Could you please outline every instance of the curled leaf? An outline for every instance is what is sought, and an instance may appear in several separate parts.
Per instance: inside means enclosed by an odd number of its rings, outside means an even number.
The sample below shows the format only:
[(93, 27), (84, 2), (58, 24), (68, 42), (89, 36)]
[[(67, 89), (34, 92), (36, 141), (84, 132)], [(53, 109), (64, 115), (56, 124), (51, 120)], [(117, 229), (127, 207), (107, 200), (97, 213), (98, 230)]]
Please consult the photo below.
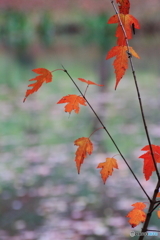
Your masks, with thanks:
[(89, 138), (83, 137), (81, 138), (80, 138), (74, 141), (74, 145), (78, 146), (78, 148), (75, 154), (76, 154), (76, 155), (75, 159), (77, 168), (78, 174), (80, 173), (80, 168), (82, 163), (83, 163), (85, 157), (86, 159), (87, 155), (87, 154), (91, 155), (93, 150), (93, 145)]
[[(154, 171), (155, 171), (155, 168), (151, 153), (149, 145), (146, 146), (140, 150), (144, 151), (148, 151), (139, 157), (139, 158), (143, 158), (144, 160), (143, 172), (146, 180), (150, 180), (149, 179)], [(160, 146), (152, 145), (151, 144), (155, 160), (158, 163), (160, 163)]]
[[(124, 75), (128, 67), (128, 59), (127, 50), (128, 50), (127, 46), (115, 46), (109, 51), (106, 57), (106, 59), (109, 59), (113, 57), (117, 57), (116, 58), (113, 63), (115, 69), (116, 79), (115, 89), (116, 89), (118, 84)], [(134, 51), (132, 47), (129, 47), (129, 50), (132, 55), (137, 58), (140, 58), (136, 52)]]
[(86, 80), (82, 78), (79, 78), (77, 79), (88, 84), (89, 85), (95, 85), (99, 86), (103, 86), (105, 85), (98, 84), (93, 82), (89, 80)]

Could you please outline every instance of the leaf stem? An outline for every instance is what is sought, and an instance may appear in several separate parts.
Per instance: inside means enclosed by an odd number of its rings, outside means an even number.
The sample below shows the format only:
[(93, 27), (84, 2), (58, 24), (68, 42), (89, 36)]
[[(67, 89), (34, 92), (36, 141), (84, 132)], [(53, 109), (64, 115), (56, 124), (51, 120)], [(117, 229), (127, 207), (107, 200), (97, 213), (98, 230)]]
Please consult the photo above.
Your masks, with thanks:
[(88, 84), (85, 90), (84, 95), (85, 96), (88, 88), (89, 86), (89, 84)]
[(83, 94), (82, 92), (71, 76), (68, 72), (64, 67), (62, 64), (62, 66), (64, 69), (64, 71), (68, 76), (76, 87), (80, 93), (86, 101), (88, 105), (100, 123), (104, 129), (105, 131), (108, 135), (115, 147), (124, 161), (128, 167), (130, 171), (136, 180), (142, 190), (150, 202), (151, 200), (149, 196), (143, 187), (133, 171), (129, 164), (123, 155), (116, 143), (107, 129), (95, 111), (89, 102)]
[(89, 138), (97, 131), (101, 129), (103, 129), (103, 127), (101, 127), (95, 130), (90, 134)]
[(64, 69), (56, 69), (50, 72), (60, 71), (58, 70), (64, 71)]
[(111, 157), (113, 158), (118, 155), (120, 154), (116, 154), (113, 156)]

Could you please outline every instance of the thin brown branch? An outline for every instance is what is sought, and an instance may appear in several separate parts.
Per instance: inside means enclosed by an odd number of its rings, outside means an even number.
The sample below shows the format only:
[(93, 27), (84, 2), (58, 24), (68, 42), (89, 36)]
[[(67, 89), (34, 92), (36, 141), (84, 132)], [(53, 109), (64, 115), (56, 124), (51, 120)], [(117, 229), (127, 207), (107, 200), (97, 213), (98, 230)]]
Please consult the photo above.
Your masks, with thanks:
[(151, 142), (150, 137), (148, 130), (146, 121), (143, 108), (142, 102), (138, 85), (136, 74), (133, 63), (132, 58), (132, 54), (130, 52), (129, 47), (129, 43), (125, 29), (123, 25), (118, 11), (115, 5), (113, 0), (110, 0), (115, 11), (118, 17), (120, 25), (123, 31), (125, 38), (127, 49), (128, 57), (130, 62), (132, 73), (134, 80), (135, 85), (137, 94), (140, 107), (141, 114), (144, 127), (146, 135), (150, 149), (152, 158), (153, 160), (156, 171), (156, 173), (159, 180), (160, 178), (160, 173), (159, 173), (156, 161), (154, 155)]
[[(136, 74), (133, 63), (132, 59), (132, 55), (129, 50), (129, 41), (128, 41), (126, 32), (121, 20), (120, 16), (115, 5), (113, 0), (110, 0), (117, 15), (119, 20), (119, 22), (124, 34), (127, 47), (128, 59), (129, 57), (130, 65), (132, 70), (132, 74), (134, 79), (136, 90), (140, 108), (142, 119), (146, 135), (151, 153), (151, 154), (155, 168), (158, 179), (158, 181), (153, 194), (152, 199), (150, 202), (150, 205), (148, 211), (147, 216), (142, 229), (142, 232), (146, 232), (149, 224), (152, 213), (154, 210), (158, 205), (155, 206), (157, 193), (160, 186), (160, 174), (158, 170), (156, 161), (154, 155), (151, 142), (150, 137), (147, 126), (143, 108), (142, 102), (138, 85), (137, 80)], [(141, 236), (140, 235), (139, 240), (143, 240), (145, 236)]]
[[(159, 180), (156, 187), (154, 192), (153, 195), (152, 200), (151, 200), (147, 215), (147, 216), (142, 229), (142, 232), (147, 232), (147, 230), (152, 214), (152, 213), (155, 208), (155, 206), (154, 206), (156, 202), (156, 197), (158, 192), (157, 189), (159, 189), (160, 185), (160, 180)], [(143, 240), (144, 238), (144, 236), (140, 236), (138, 240)]]
[(82, 96), (86, 101), (88, 105), (98, 120), (100, 124), (101, 124), (105, 131), (108, 135), (115, 147), (124, 161), (128, 167), (130, 171), (139, 185), (142, 190), (150, 202), (151, 200), (149, 196), (145, 190), (135, 174), (127, 161), (123, 155), (115, 141), (103, 123), (100, 118), (95, 111), (92, 106), (82, 92), (71, 76), (68, 72), (64, 67), (63, 64), (62, 66), (64, 69), (64, 71), (68, 76), (76, 87)]
[(154, 207), (150, 213), (151, 213), (160, 205), (160, 201), (158, 204), (157, 201), (156, 200), (155, 204), (157, 203), (157, 205), (154, 206)]
[(149, 231), (154, 232), (160, 232), (159, 230), (157, 230), (147, 229), (148, 233)]

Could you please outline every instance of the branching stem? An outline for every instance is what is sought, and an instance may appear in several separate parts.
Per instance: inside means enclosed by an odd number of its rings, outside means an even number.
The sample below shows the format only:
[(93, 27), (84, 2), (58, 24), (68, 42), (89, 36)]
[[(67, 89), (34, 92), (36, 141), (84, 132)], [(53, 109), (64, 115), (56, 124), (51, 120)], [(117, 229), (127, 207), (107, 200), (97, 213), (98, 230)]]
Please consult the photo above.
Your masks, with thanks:
[(159, 203), (155, 202), (156, 203), (157, 203), (152, 210), (152, 211), (149, 212), (151, 213), (160, 205), (160, 201)]
[(149, 196), (138, 179), (132, 169), (127, 161), (123, 155), (115, 141), (112, 137), (111, 135), (103, 123), (100, 118), (95, 111), (92, 106), (82, 92), (71, 76), (68, 72), (64, 67), (65, 66), (61, 66), (64, 68), (64, 71), (68, 76), (76, 87), (80, 93), (86, 101), (88, 105), (100, 123), (104, 129), (105, 131), (108, 135), (115, 147), (124, 161), (128, 167), (130, 171), (136, 180), (142, 190), (148, 199), (150, 202), (151, 200)]
[[(150, 138), (146, 122), (141, 98), (136, 75), (132, 59), (132, 55), (129, 50), (129, 43), (125, 29), (123, 25), (119, 14), (113, 0), (110, 0), (117, 15), (119, 20), (119, 22), (124, 34), (127, 47), (127, 52), (131, 67), (134, 80), (138, 98), (142, 118), (145, 131), (149, 146), (151, 154), (155, 168), (158, 179), (158, 181), (153, 194), (148, 211), (147, 216), (142, 229), (142, 232), (146, 232), (147, 230), (148, 224), (149, 224), (152, 213), (159, 204), (159, 202), (155, 207), (156, 202), (156, 198), (160, 185), (160, 174), (158, 170), (156, 161), (154, 155)], [(145, 236), (141, 236), (140, 235), (139, 240), (143, 240)]]
[[(158, 190), (160, 186), (160, 180), (159, 180), (153, 194), (152, 200), (151, 200), (147, 215), (146, 219), (144, 223), (143, 227), (141, 231), (143, 232), (147, 232), (147, 230), (152, 214), (152, 213), (159, 204), (158, 203), (155, 207), (156, 199), (156, 197), (158, 192), (157, 188)], [(140, 236), (138, 240), (143, 240), (144, 238), (144, 236)]]
[(142, 102), (138, 85), (137, 80), (136, 74), (133, 63), (132, 58), (132, 54), (130, 53), (129, 44), (129, 43), (126, 32), (121, 20), (120, 16), (116, 7), (113, 0), (110, 0), (117, 15), (119, 20), (119, 22), (124, 34), (127, 48), (127, 52), (130, 63), (133, 76), (136, 89), (139, 103), (140, 107), (141, 113), (142, 118), (145, 131), (148, 142), (150, 148), (151, 154), (154, 164), (158, 178), (159, 179), (160, 179), (160, 175), (157, 166), (153, 151), (151, 142), (147, 126), (144, 113)]

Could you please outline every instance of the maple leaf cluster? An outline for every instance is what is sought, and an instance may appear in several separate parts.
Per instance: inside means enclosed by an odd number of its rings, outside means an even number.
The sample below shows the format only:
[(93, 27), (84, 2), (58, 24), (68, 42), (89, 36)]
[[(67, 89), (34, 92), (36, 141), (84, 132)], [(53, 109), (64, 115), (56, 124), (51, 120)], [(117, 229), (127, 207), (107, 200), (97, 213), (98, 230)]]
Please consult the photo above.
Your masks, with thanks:
[[(25, 102), (27, 97), (32, 94), (38, 91), (43, 84), (43, 83), (47, 83), (52, 82), (52, 78), (53, 78), (52, 74), (55, 70), (54, 71), (50, 71), (44, 68), (38, 68), (36, 69), (31, 70), (39, 75), (34, 78), (33, 78), (28, 81), (34, 81), (34, 82), (28, 85), (29, 89), (27, 89), (23, 102)], [(93, 150), (93, 144), (90, 140), (89, 138), (83, 137), (74, 141), (74, 144), (79, 147), (78, 148), (76, 152), (76, 155), (75, 160), (77, 168), (78, 173), (79, 175), (80, 171), (81, 166), (88, 154), (91, 155)], [(70, 95), (64, 96), (57, 102), (57, 104), (61, 104), (66, 103), (65, 108), (65, 112), (71, 113), (73, 111), (78, 114), (80, 110), (80, 105), (82, 105), (86, 106), (86, 100), (84, 94), (83, 96), (79, 96), (74, 94)], [(113, 169), (114, 168), (118, 168), (117, 161), (113, 158), (107, 158), (107, 161), (103, 163), (100, 163), (97, 168), (102, 168), (101, 172), (101, 176), (105, 184), (107, 178), (111, 175), (112, 175)], [(104, 86), (100, 84), (98, 84), (89, 80), (86, 80), (82, 78), (78, 78), (78, 80), (87, 84), (87, 88), (89, 85)], [(63, 69), (58, 69), (61, 70)]]
[[(87, 154), (91, 155), (93, 151), (93, 144), (90, 140), (89, 138), (83, 137), (74, 141), (74, 145), (78, 146), (78, 148), (75, 154), (76, 155), (75, 160), (77, 168), (78, 174), (80, 173), (80, 168), (84, 160), (87, 156)], [(105, 162), (101, 163), (96, 167), (98, 168), (102, 168), (102, 170), (100, 171), (102, 179), (104, 183), (104, 185), (108, 177), (112, 175), (113, 171), (113, 168), (118, 168), (117, 160), (113, 158), (107, 158)]]
[[(38, 68), (36, 69), (31, 70), (39, 75), (34, 78), (33, 78), (28, 81), (34, 81), (34, 82), (28, 85), (29, 89), (27, 89), (23, 102), (25, 102), (27, 97), (32, 94), (36, 92), (40, 89), (43, 84), (43, 83), (47, 83), (52, 82), (53, 76), (52, 72), (59, 70), (63, 70), (64, 71), (63, 69), (57, 69), (53, 71), (50, 71), (44, 68)], [(79, 113), (80, 109), (80, 104), (86, 106), (86, 101), (84, 97), (85, 96), (80, 96), (73, 94), (71, 95), (65, 96), (60, 99), (57, 103), (58, 104), (67, 103), (65, 107), (65, 112), (69, 112), (70, 113), (74, 110), (75, 113)], [(104, 85), (98, 84), (89, 80), (86, 80), (82, 78), (77, 78), (82, 82), (84, 82), (88, 84), (88, 86), (91, 85), (102, 86)]]
[(113, 47), (108, 53), (105, 59), (109, 59), (113, 57), (117, 57), (116, 58), (113, 63), (113, 65), (115, 70), (116, 80), (115, 89), (117, 88), (118, 84), (124, 75), (128, 67), (128, 56), (132, 55), (137, 58), (140, 58), (137, 53), (132, 49), (134, 48), (129, 47), (127, 41), (128, 40), (132, 38), (132, 29), (139, 29), (140, 25), (137, 19), (136, 18), (129, 14), (130, 4), (129, 0), (117, 0), (118, 5), (119, 9), (119, 14), (117, 14), (111, 17), (108, 21), (109, 24), (113, 24), (116, 23), (118, 24), (116, 32), (117, 42), (117, 46)]
[[(119, 13), (111, 17), (108, 21), (109, 24), (117, 23), (118, 24), (116, 32), (117, 41), (117, 45), (112, 48), (107, 54), (106, 59), (109, 59), (113, 57), (116, 57), (113, 64), (115, 70), (116, 78), (115, 90), (119, 82), (124, 75), (128, 66), (128, 58), (132, 56), (139, 58), (138, 54), (128, 44), (128, 40), (132, 39), (132, 31), (135, 32), (135, 28), (139, 30), (140, 26), (138, 20), (129, 14), (130, 6), (129, 0), (116, 0), (118, 4), (119, 9)], [(56, 103), (59, 104), (65, 104), (64, 111), (70, 114), (73, 110), (77, 114), (79, 113), (81, 105), (85, 106), (90, 103), (86, 99), (85, 95), (87, 90), (90, 85), (103, 86), (94, 82), (81, 78), (77, 79), (82, 82), (87, 84), (86, 88), (85, 93), (79, 96), (75, 94), (71, 94), (63, 97)], [(156, 164), (160, 162), (160, 146), (152, 145), (148, 145), (140, 150), (147, 152), (138, 157), (144, 159), (143, 171), (146, 181), (149, 180), (155, 170), (156, 172)], [(53, 78), (53, 72), (58, 70), (67, 71), (63, 69), (57, 69), (53, 71), (50, 71), (44, 68), (38, 68), (31, 70), (39, 75), (29, 80), (33, 83), (28, 85), (29, 89), (27, 89), (23, 102), (25, 102), (27, 97), (32, 94), (38, 91), (44, 83), (52, 82)], [(75, 160), (78, 173), (79, 175), (80, 173), (81, 166), (88, 155), (92, 154), (94, 146), (90, 139), (86, 137), (82, 137), (74, 140), (74, 145), (78, 146), (78, 147), (75, 153)], [(139, 224), (145, 222), (146, 218), (146, 214), (143, 210), (147, 207), (143, 202), (138, 202), (132, 205), (134, 209), (130, 211), (126, 217), (129, 217), (129, 222), (132, 227), (135, 227)], [(105, 185), (107, 178), (112, 175), (114, 168), (118, 169), (117, 159), (113, 158), (106, 158), (106, 161), (98, 164), (97, 168), (101, 169), (100, 171), (101, 177)], [(157, 212), (158, 219), (160, 217), (160, 208)], [(160, 199), (160, 191), (156, 197)]]
[[(50, 71), (44, 68), (38, 68), (36, 69), (31, 70), (39, 75), (34, 78), (33, 78), (28, 81), (34, 81), (34, 82), (28, 85), (29, 89), (27, 89), (23, 102), (25, 102), (27, 97), (32, 94), (38, 91), (43, 84), (43, 83), (47, 83), (52, 82), (52, 72), (56, 71), (56, 70), (52, 71)], [(81, 166), (88, 154), (91, 155), (93, 151), (93, 144), (90, 140), (89, 138), (83, 137), (74, 141), (74, 144), (79, 147), (78, 148), (75, 154), (76, 154), (75, 160), (77, 168), (78, 173), (79, 175), (80, 171)], [(70, 95), (64, 96), (57, 102), (57, 104), (61, 104), (66, 103), (65, 108), (65, 112), (71, 113), (73, 111), (78, 114), (80, 110), (80, 105), (82, 105), (86, 106), (86, 100), (84, 94), (83, 96), (79, 96), (74, 94)], [(101, 172), (100, 172), (104, 183), (105, 183), (108, 177), (112, 175), (113, 169), (114, 168), (118, 168), (117, 161), (113, 158), (108, 158), (107, 157), (106, 162), (102, 163), (99, 164), (97, 168), (102, 168)], [(78, 78), (78, 80), (87, 84), (87, 88), (90, 85), (103, 86), (92, 81), (83, 79), (84, 78)], [(58, 70), (62, 70), (63, 69), (58, 69)]]

